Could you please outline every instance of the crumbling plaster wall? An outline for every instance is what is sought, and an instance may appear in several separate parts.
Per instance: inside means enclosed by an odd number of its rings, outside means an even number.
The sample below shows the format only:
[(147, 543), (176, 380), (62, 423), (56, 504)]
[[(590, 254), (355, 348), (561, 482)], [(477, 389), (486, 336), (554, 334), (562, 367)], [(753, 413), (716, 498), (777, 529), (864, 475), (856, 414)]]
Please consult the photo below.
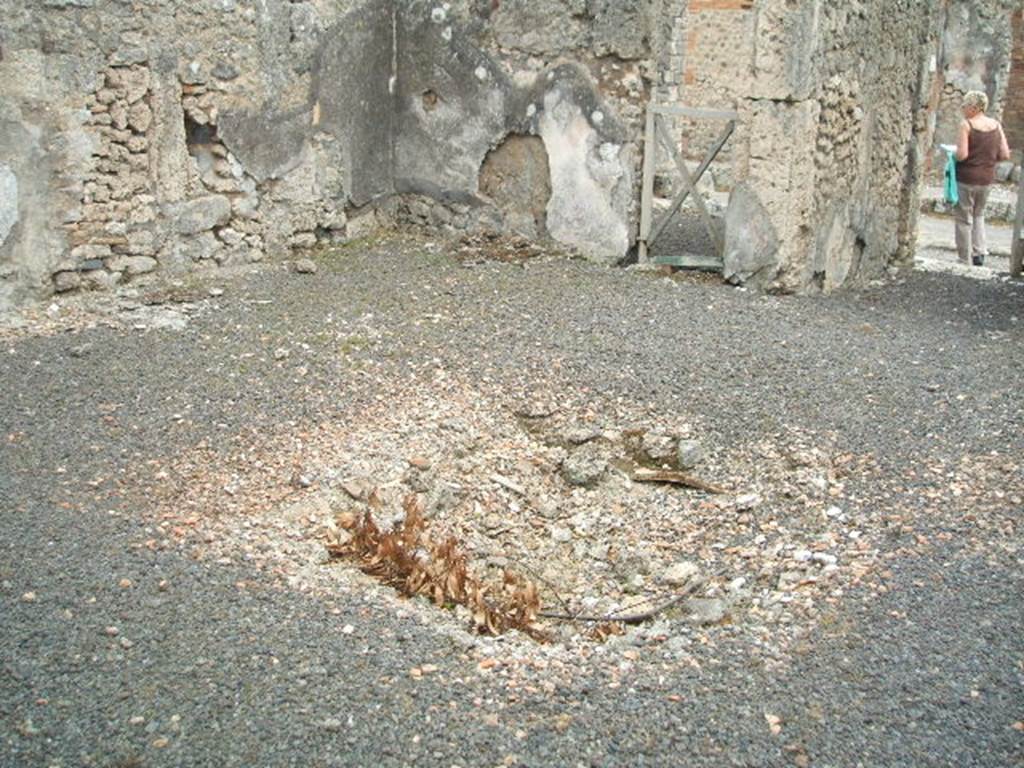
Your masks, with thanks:
[(0, 44), (0, 118), (5, 126), (0, 145), (0, 307), (55, 291), (110, 287), (154, 271), (183, 272), (256, 261), (270, 253), (347, 235), (350, 218), (375, 210), (447, 227), (515, 230), (520, 200), (491, 199), (479, 186), (484, 162), (507, 139), (536, 136), (544, 145), (550, 178), (534, 185), (545, 209), (537, 235), (552, 237), (601, 262), (622, 258), (633, 236), (638, 132), (654, 51), (652, 28), (663, 0), (527, 0), (436, 2), (421, 0), (152, 0), (51, 0), (30, 4), (6, 1)]
[[(408, 196), (399, 209), (414, 222), (516, 231), (522, 206), (545, 205), (544, 233), (600, 262), (612, 263), (623, 257), (633, 237), (639, 150), (638, 140), (652, 52), (650, 32), (658, 2), (613, 2), (609, 0), (492, 1), (437, 4), (412, 0), (397, 17), (397, 99), (394, 138), (395, 190)], [(539, 136), (547, 153), (548, 183), (537, 183), (535, 193), (546, 200), (519, 199), (506, 206), (482, 193), (479, 182), (484, 162), (505, 140)]]

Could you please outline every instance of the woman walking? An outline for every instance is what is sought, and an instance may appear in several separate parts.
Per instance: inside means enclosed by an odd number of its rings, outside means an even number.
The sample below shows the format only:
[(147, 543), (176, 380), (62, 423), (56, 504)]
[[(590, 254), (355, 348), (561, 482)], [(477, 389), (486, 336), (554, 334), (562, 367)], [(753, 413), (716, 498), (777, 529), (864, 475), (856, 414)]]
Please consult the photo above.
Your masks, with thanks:
[(970, 91), (964, 97), (962, 111), (965, 118), (960, 127), (956, 150), (959, 203), (955, 206), (956, 239), (959, 261), (981, 267), (987, 254), (987, 248), (984, 213), (990, 186), (995, 180), (995, 166), (997, 162), (1010, 159), (1010, 152), (1004, 132), (999, 122), (985, 114), (989, 99), (984, 92)]

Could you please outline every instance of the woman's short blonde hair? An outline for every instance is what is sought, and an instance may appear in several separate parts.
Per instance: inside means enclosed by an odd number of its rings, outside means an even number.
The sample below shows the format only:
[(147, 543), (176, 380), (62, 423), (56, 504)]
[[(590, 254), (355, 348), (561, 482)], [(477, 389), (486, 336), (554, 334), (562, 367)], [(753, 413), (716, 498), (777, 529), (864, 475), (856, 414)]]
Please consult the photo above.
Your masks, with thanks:
[(971, 107), (983, 112), (987, 110), (989, 102), (987, 95), (983, 92), (979, 91), (970, 91), (965, 94), (963, 98), (963, 107)]

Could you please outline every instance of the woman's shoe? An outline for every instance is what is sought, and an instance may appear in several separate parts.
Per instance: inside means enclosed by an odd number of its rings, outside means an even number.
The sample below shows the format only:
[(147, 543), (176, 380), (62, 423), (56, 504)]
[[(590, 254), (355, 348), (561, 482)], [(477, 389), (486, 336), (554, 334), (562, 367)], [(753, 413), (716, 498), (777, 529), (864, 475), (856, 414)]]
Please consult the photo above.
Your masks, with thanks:
[(974, 266), (983, 266), (985, 258), (983, 255), (977, 255), (972, 257), (972, 262)]

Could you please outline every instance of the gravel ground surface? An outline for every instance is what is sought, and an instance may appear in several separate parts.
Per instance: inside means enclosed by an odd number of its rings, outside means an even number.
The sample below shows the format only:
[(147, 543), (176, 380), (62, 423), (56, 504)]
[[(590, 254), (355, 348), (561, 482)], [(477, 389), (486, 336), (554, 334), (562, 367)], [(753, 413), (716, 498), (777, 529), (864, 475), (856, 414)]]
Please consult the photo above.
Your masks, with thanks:
[[(385, 765), (1012, 766), (1024, 759), (1024, 578), (1020, 545), (1024, 287), (931, 273), (830, 299), (767, 297), (684, 275), (675, 279), (557, 259), (459, 260), (441, 242), (396, 238), (363, 242), (319, 256), (317, 274), (296, 274), (280, 264), (224, 280), (217, 296), (189, 289), (40, 311), (3, 330), (0, 401), (0, 764), (16, 766)], [(319, 535), (342, 486), (355, 473), (393, 489), (422, 481), (421, 457), (442, 481), (456, 445), (437, 425), (456, 417), (481, 430), (465, 453), (464, 479), (501, 475), (568, 505), (574, 489), (559, 486), (557, 454), (527, 470), (519, 454), (554, 448), (512, 425), (525, 407), (564, 427), (594, 422), (606, 431), (640, 428), (698, 438), (709, 456), (697, 469), (733, 485), (718, 511), (730, 523), (702, 540), (699, 531), (718, 524), (709, 510), (676, 551), (707, 569), (755, 558), (751, 592), (723, 618), (700, 626), (682, 615), (596, 643), (560, 632), (555, 643), (473, 636), (458, 613), (399, 598), (349, 565), (327, 562)], [(775, 583), (802, 544), (815, 553), (838, 553), (836, 582), (821, 592), (815, 571), (813, 610), (786, 621), (762, 621), (753, 602), (778, 593), (799, 604), (804, 593)], [(596, 490), (578, 490), (590, 510), (617, 494), (661, 495), (664, 505), (687, 519), (708, 497), (687, 489), (639, 488), (612, 474)], [(764, 475), (746, 459), (767, 451), (767, 465), (797, 449), (829, 457), (824, 491), (801, 491), (801, 460)], [(514, 521), (531, 519), (528, 503), (492, 483), (480, 491)], [(764, 499), (748, 510), (733, 502), (752, 485)], [(861, 538), (869, 542), (871, 568), (853, 567)], [(834, 474), (850, 455), (858, 471)]]

